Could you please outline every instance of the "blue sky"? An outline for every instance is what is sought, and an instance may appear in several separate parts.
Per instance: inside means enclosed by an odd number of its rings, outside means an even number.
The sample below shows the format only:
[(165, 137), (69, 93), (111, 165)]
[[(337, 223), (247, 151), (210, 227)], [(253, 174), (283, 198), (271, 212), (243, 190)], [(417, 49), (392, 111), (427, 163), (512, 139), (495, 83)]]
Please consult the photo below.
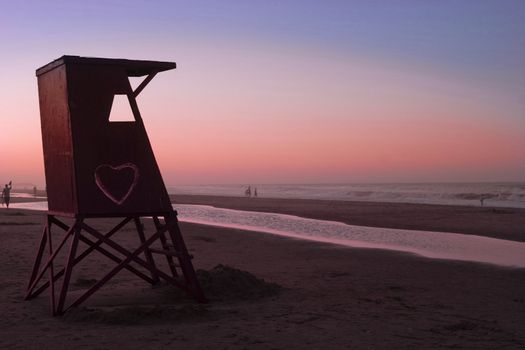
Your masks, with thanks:
[[(267, 182), (428, 181), (520, 180), (524, 178), (525, 165), (520, 134), (525, 130), (525, 1), (496, 1), (200, 1), (2, 1), (0, 16), (0, 39), (5, 64), (0, 69), (5, 80), (2, 86), (4, 137), (0, 144), (4, 163), (14, 162), (15, 156), (33, 159), (30, 165), (12, 167), (14, 175), (36, 182), (43, 181), (43, 166), (39, 144), (24, 143), (18, 123), (8, 122), (14, 118), (25, 126), (25, 135), (32, 139), (39, 139), (35, 69), (64, 54), (178, 61), (178, 71), (157, 78), (143, 98), (145, 112), (151, 116), (150, 135), (158, 147), (159, 162), (168, 181), (197, 182)], [(199, 134), (213, 122), (226, 126), (216, 128), (212, 140), (224, 147), (221, 154), (214, 146), (204, 148), (185, 138), (176, 148), (197, 150), (188, 156), (194, 166), (173, 165), (170, 160), (190, 161), (184, 155), (166, 151), (169, 138), (160, 125), (167, 120), (160, 108), (178, 113), (172, 125), (186, 134)], [(210, 163), (210, 158), (231, 159), (233, 171), (228, 172), (219, 167), (204, 170), (195, 164)], [(378, 162), (373, 164), (342, 150), (365, 149), (367, 157)], [(315, 157), (334, 158), (331, 162), (307, 159), (300, 154), (310, 148)], [(282, 159), (266, 150), (271, 143), (286, 151)], [(455, 148), (461, 152), (455, 162), (447, 163), (447, 154)], [(457, 128), (464, 131), (456, 135), (439, 138), (439, 134)], [(397, 156), (412, 149), (428, 148), (428, 152)], [(295, 159), (296, 171), (282, 164), (289, 158)], [(264, 169), (251, 162), (250, 154), (257, 154)], [(431, 159), (441, 165), (442, 174), (426, 162)], [(356, 141), (364, 131), (370, 133), (370, 141)], [(389, 136), (386, 130), (399, 128), (397, 137)], [(310, 122), (298, 132), (295, 127), (304, 120)], [(384, 169), (378, 165), (387, 158), (391, 167)], [(282, 123), (269, 132), (269, 121)], [(346, 127), (349, 131), (347, 138), (339, 132)], [(237, 149), (252, 149), (245, 153), (235, 153)], [(482, 153), (488, 153), (484, 169)], [(11, 175), (0, 169), (0, 176), (7, 177)], [(474, 159), (461, 167), (461, 160)], [(427, 145), (421, 135), (429, 135)]]

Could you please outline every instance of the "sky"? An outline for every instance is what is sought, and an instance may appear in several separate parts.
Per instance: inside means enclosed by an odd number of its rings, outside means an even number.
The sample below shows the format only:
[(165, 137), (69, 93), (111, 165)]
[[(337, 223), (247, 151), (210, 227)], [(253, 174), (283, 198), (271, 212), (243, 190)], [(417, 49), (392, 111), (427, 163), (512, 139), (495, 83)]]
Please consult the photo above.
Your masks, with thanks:
[(2, 57), (0, 68), (0, 181), (45, 185), (35, 69), (65, 54), (83, 56), (177, 61), (177, 69), (159, 74), (139, 96), (138, 103), (165, 182), (170, 186), (194, 184), (218, 184), (525, 181), (525, 2), (521, 0), (456, 0), (268, 1), (230, 0), (216, 1), (0, 1), (0, 41)]

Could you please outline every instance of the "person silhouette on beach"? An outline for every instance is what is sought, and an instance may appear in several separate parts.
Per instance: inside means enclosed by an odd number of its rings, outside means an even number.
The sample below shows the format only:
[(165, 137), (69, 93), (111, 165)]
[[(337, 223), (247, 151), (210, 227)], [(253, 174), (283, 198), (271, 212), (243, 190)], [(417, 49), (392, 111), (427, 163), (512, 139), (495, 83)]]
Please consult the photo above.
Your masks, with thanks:
[(258, 195), (257, 189), (255, 186), (254, 191), (254, 197), (257, 197)]
[(249, 187), (245, 190), (245, 196), (247, 197), (251, 197), (251, 186), (247, 186)]
[(12, 188), (12, 181), (10, 181), (9, 184), (6, 184), (2, 192), (2, 197), (5, 204), (7, 208), (9, 208), (10, 196), (10, 192)]

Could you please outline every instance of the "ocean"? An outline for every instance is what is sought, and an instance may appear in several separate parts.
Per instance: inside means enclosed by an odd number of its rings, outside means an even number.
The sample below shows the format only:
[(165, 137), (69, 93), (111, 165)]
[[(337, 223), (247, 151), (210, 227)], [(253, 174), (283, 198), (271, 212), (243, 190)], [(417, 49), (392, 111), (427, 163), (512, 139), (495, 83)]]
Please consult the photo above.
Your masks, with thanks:
[(483, 198), (483, 205), (491, 207), (504, 207), (525, 208), (525, 182), (504, 182), (500, 183), (408, 183), (374, 184), (329, 184), (261, 185), (254, 184), (236, 185), (213, 185), (185, 186), (181, 185), (168, 187), (168, 191), (173, 194), (214, 195), (225, 196), (243, 196), (247, 187), (251, 185), (252, 193), (256, 187), (259, 197), (339, 200), (354, 201), (387, 202), (433, 204), (472, 206), (480, 206)]

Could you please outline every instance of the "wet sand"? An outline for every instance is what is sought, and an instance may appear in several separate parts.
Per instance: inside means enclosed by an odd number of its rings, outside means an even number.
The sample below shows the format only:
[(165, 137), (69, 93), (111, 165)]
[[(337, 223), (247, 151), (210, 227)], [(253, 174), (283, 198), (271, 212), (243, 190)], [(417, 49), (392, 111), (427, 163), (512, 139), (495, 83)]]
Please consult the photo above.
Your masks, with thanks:
[(353, 225), (402, 229), (472, 234), (490, 237), (525, 242), (525, 209), (435, 205), (400, 203), (372, 202), (359, 202), (328, 200), (315, 200), (256, 198), (189, 195), (172, 195), (173, 203), (207, 205), (230, 209), (280, 213), (322, 220), (337, 221)]
[[(44, 215), (36, 212), (0, 209), (0, 310), (3, 316), (0, 320), (0, 349), (174, 349), (385, 349), (525, 349), (525, 269), (502, 268), (484, 264), (428, 259), (402, 253), (369, 249), (355, 249), (252, 232), (181, 223), (186, 242), (195, 258), (195, 268), (209, 270), (219, 264), (225, 264), (283, 286), (279, 294), (245, 299), (209, 297), (213, 300), (205, 305), (194, 304), (168, 286), (152, 287), (126, 272), (121, 273), (81, 307), (61, 318), (49, 316), (49, 299), (47, 293), (31, 301), (23, 301), (23, 295), (40, 235)], [(432, 208), (419, 208), (416, 215), (405, 206), (381, 204), (364, 204), (291, 200), (241, 199), (196, 196), (188, 197), (177, 196), (179, 203), (207, 204), (238, 209), (271, 211), (358, 224), (368, 223), (388, 227), (426, 229), (445, 232), (445, 227), (457, 228), (451, 232), (472, 233), (523, 241), (524, 230), (519, 217), (520, 210), (504, 209), (490, 217), (491, 209), (433, 206), (439, 214), (432, 214)], [(72, 278), (74, 294), (115, 265), (95, 252), (89, 260), (78, 265)], [(139, 240), (130, 228), (118, 234), (119, 243), (134, 245)], [(100, 220), (93, 224), (102, 229), (110, 228), (112, 220)], [(154, 231), (148, 221), (146, 233)], [(484, 225), (466, 220), (484, 220)]]

